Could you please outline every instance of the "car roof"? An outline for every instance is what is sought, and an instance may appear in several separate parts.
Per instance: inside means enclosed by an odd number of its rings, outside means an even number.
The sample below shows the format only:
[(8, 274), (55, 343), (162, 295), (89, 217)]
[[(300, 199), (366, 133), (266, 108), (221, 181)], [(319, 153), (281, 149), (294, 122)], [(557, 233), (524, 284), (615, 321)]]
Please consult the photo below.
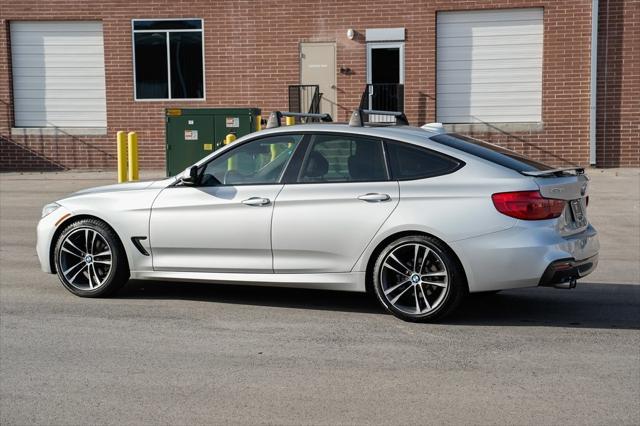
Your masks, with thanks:
[(196, 163), (197, 166), (209, 161), (213, 158), (223, 154), (236, 144), (271, 135), (275, 135), (314, 133), (338, 133), (382, 138), (421, 146), (461, 160), (467, 163), (478, 163), (505, 174), (513, 174), (513, 171), (482, 160), (470, 154), (437, 142), (430, 138), (434, 136), (448, 133), (434, 128), (425, 128), (403, 125), (375, 126), (351, 126), (345, 123), (329, 122), (331, 123), (317, 123), (299, 124), (288, 126), (281, 126), (250, 133), (240, 138), (234, 143), (213, 152)]

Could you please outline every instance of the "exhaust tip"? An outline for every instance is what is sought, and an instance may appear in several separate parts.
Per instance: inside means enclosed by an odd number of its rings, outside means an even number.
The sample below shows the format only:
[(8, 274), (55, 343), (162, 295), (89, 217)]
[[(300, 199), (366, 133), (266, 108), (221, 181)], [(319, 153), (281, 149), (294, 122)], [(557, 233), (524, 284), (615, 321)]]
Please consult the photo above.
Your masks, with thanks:
[(554, 288), (559, 289), (574, 289), (577, 285), (577, 279), (574, 277), (570, 277), (567, 281), (560, 283), (554, 284)]

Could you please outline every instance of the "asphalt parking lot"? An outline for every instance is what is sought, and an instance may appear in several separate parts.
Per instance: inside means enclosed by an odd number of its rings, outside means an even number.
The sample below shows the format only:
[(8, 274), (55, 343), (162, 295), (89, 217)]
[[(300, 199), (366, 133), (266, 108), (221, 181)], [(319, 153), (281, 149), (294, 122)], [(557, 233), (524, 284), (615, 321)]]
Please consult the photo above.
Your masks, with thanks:
[(535, 288), (470, 298), (455, 315), (436, 325), (405, 323), (383, 312), (373, 300), (361, 294), (189, 284), (131, 282), (113, 299), (80, 299), (64, 290), (55, 276), (41, 274), (35, 253), (35, 228), (42, 205), (76, 189), (115, 182), (115, 172), (0, 174), (0, 424), (294, 424), (426, 424), (640, 424), (640, 170), (592, 170), (592, 192), (588, 215), (601, 234), (600, 268), (571, 291)]

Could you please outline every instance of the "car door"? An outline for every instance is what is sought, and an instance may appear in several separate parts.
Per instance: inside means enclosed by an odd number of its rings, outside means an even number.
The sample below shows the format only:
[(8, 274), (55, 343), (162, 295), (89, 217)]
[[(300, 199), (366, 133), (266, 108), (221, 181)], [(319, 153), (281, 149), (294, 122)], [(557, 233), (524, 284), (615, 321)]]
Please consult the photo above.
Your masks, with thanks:
[(150, 241), (154, 270), (175, 271), (272, 273), (271, 234), (271, 224), (274, 201), (283, 187), (281, 180), (285, 169), (302, 136), (289, 134), (260, 138), (237, 146), (199, 167), (199, 181), (196, 185), (178, 184), (164, 189), (157, 197), (152, 208), (150, 220)]
[(370, 241), (398, 204), (399, 196), (398, 182), (390, 181), (382, 141), (377, 138), (337, 134), (314, 134), (306, 144), (304, 157), (295, 177), (287, 172), (287, 181), (276, 200), (272, 224), (272, 240), (274, 267), (275, 273), (349, 272)]

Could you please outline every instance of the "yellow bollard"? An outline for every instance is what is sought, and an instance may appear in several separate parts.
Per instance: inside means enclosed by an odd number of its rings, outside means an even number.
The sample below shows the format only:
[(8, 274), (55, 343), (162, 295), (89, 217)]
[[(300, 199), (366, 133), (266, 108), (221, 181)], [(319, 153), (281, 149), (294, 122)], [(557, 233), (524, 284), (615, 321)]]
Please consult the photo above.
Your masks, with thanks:
[(295, 117), (291, 117), (287, 116), (286, 118), (285, 116), (285, 121), (287, 126), (295, 125)]
[(127, 178), (127, 154), (125, 132), (123, 131), (117, 131), (117, 175), (118, 183), (126, 182)]
[[(232, 155), (227, 161), (227, 171), (236, 170), (236, 158)], [(225, 136), (224, 145), (227, 145), (231, 143), (236, 140), (236, 138), (235, 134), (231, 133)]]
[(227, 145), (231, 143), (236, 140), (236, 138), (235, 134), (231, 133), (229, 133), (225, 138), (224, 144)]
[(261, 119), (261, 115), (257, 115), (256, 118), (256, 131), (260, 131), (262, 128)]
[(136, 132), (128, 132), (128, 181), (135, 181), (139, 180), (138, 159), (138, 149), (137, 136)]

